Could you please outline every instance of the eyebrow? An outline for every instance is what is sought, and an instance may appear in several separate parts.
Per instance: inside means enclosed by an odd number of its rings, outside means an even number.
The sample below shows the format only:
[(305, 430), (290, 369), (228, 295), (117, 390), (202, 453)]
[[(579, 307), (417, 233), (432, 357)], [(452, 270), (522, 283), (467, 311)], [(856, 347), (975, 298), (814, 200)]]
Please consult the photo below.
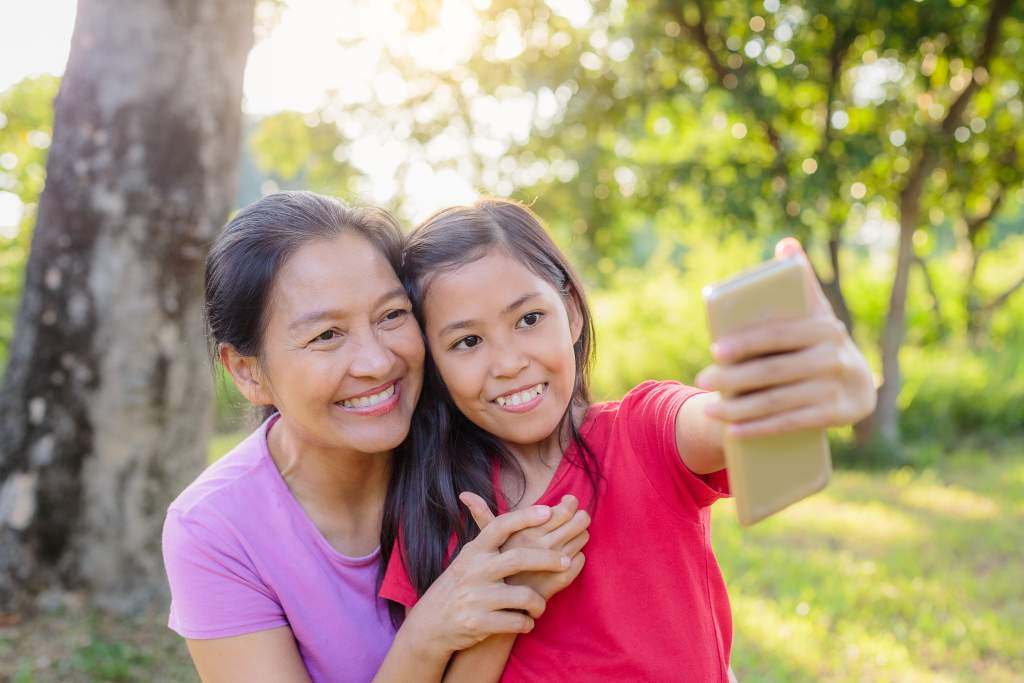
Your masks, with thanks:
[[(346, 312), (340, 309), (324, 309), (309, 312), (295, 319), (289, 326), (289, 330), (292, 331), (325, 320), (342, 318), (346, 316)], [(389, 300), (399, 297), (406, 297), (406, 291), (400, 286), (391, 290), (380, 297), (373, 303), (373, 308), (376, 308)]]
[[(502, 315), (508, 314), (521, 306), (528, 301), (536, 297), (540, 296), (540, 292), (530, 292), (519, 297), (505, 307), (501, 312)], [(440, 330), (439, 336), (443, 336), (450, 332), (471, 327), (478, 322), (472, 319), (465, 319), (452, 322), (447, 325)]]

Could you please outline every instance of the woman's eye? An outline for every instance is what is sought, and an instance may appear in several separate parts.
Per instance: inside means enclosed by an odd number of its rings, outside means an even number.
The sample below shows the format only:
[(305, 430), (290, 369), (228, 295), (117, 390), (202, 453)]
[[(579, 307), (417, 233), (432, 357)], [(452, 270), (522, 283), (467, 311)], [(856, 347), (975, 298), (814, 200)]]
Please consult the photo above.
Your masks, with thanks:
[(518, 327), (534, 327), (540, 320), (544, 314), (540, 312), (530, 312), (521, 317), (520, 319)]
[(410, 312), (402, 309), (396, 309), (387, 312), (384, 316), (382, 321), (392, 322), (403, 318)]
[(474, 347), (480, 343), (481, 339), (475, 335), (470, 335), (462, 338), (451, 347), (453, 349), (468, 349)]
[(336, 330), (332, 329), (324, 331), (312, 340), (314, 342), (321, 342), (330, 341), (336, 338), (339, 334)]

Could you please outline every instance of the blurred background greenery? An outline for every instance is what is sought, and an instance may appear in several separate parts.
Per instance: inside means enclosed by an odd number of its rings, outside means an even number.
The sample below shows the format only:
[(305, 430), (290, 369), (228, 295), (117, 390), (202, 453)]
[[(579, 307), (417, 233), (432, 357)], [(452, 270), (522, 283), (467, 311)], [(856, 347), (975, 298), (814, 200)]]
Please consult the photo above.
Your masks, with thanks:
[[(1024, 13), (1020, 2), (1001, 0), (684, 2), (443, 0), (327, 2), (261, 2), (246, 86), (247, 116), (238, 206), (280, 188), (304, 188), (390, 207), (410, 226), (441, 206), (492, 193), (526, 200), (544, 218), (589, 282), (598, 330), (595, 388), (600, 398), (614, 398), (647, 377), (691, 379), (709, 361), (701, 288), (770, 256), (775, 240), (790, 233), (803, 240), (834, 306), (895, 396), (895, 432), (868, 425), (834, 434), (835, 458), (845, 468), (828, 491), (747, 532), (738, 529), (727, 503), (715, 512), (715, 542), (734, 603), (737, 627), (735, 665), (741, 680), (1010, 681), (1023, 670), (1024, 591), (1019, 584), (1024, 545), (1024, 291)], [(44, 169), (58, 76), (23, 78), (0, 93), (0, 360), (9, 342)], [(191, 676), (180, 649), (146, 626), (84, 621), (71, 634), (59, 611), (41, 626), (53, 639), (23, 630), (0, 636), (0, 652), (17, 680), (131, 680), (156, 665), (170, 679)], [(230, 384), (218, 374), (217, 431), (210, 457), (226, 452), (245, 428), (245, 409)], [(65, 654), (42, 666), (20, 651), (38, 640), (65, 643)], [(98, 672), (110, 660), (124, 667)]]

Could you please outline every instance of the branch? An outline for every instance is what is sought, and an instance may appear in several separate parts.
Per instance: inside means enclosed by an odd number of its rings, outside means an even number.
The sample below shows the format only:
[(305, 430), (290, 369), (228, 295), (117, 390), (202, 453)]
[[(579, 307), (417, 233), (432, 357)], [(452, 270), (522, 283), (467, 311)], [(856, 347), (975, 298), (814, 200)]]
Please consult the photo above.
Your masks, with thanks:
[(1018, 290), (1024, 287), (1024, 274), (1018, 280), (991, 301), (986, 304), (982, 307), (982, 311), (987, 315), (992, 313), (1007, 302), (1012, 295)]
[[(985, 27), (985, 36), (975, 61), (975, 65), (970, 81), (951, 106), (940, 126), (940, 131), (946, 136), (950, 135), (959, 123), (962, 114), (979, 85), (977, 78), (977, 70), (987, 68), (998, 41), (1001, 24), (1010, 10), (1013, 0), (993, 0), (991, 13)], [(900, 194), (901, 216), (901, 228), (910, 229), (916, 221), (919, 207), (920, 197), (925, 181), (937, 163), (935, 147), (926, 140), (911, 171), (906, 184)]]

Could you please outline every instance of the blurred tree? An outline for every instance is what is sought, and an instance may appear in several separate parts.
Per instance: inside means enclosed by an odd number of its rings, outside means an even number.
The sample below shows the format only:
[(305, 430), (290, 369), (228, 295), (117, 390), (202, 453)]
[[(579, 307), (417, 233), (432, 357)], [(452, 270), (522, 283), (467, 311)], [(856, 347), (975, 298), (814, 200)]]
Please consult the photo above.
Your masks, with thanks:
[(252, 38), (254, 1), (141, 3), (118, 0), (83, 0), (79, 5), (68, 65), (55, 106), (54, 131), (9, 362), (0, 394), (0, 610), (20, 609), (34, 590), (49, 585), (89, 586), (106, 605), (130, 608), (164, 590), (159, 548), (162, 517), (170, 499), (204, 462), (209, 411), (210, 380), (202, 327), (202, 269), (206, 248), (232, 204), (239, 147), (242, 73)]

